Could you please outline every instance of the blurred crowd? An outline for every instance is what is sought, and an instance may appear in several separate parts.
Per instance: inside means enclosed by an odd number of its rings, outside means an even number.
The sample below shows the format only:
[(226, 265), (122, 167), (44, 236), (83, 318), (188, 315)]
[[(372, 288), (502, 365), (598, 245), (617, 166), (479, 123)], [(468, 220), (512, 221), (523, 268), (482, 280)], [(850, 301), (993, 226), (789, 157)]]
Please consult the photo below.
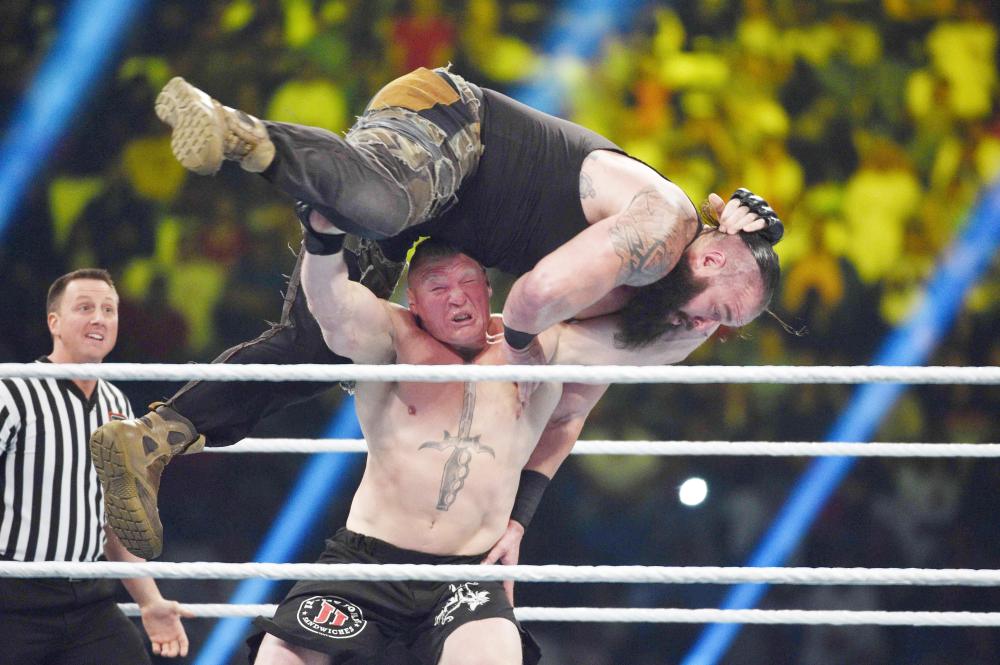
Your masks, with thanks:
[[(541, 76), (556, 77), (566, 94), (560, 114), (600, 132), (677, 183), (696, 201), (745, 186), (766, 197), (788, 226), (781, 245), (782, 285), (768, 315), (742, 330), (722, 330), (688, 362), (713, 365), (849, 365), (870, 363), (887, 332), (904, 320), (981, 192), (1000, 175), (996, 9), (991, 2), (958, 0), (705, 0), (695, 3), (642, 3), (627, 32), (608, 34), (593, 58), (554, 57), (540, 47), (557, 3), (486, 0), (207, 0), (150, 2), (112, 72), (93, 88), (0, 246), (6, 324), (0, 336), (0, 361), (28, 361), (50, 350), (43, 323), (45, 288), (56, 276), (79, 266), (107, 267), (119, 283), (122, 334), (112, 362), (207, 362), (223, 350), (260, 332), (280, 314), (280, 294), (300, 234), (289, 204), (264, 181), (228, 167), (212, 178), (191, 177), (171, 156), (167, 130), (152, 113), (155, 94), (171, 76), (181, 75), (227, 104), (263, 117), (345, 131), (378, 87), (415, 67), (447, 64), (473, 82), (508, 92)], [(524, 563), (687, 565), (740, 565), (745, 561), (809, 461), (778, 459), (571, 458), (553, 484), (524, 543)], [(857, 463), (789, 564), (809, 566), (996, 568), (1000, 549), (988, 525), (1000, 506), (994, 462), (863, 460)], [(720, 386), (614, 386), (591, 417), (585, 439), (821, 440), (850, 399), (853, 387)], [(303, 463), (293, 456), (262, 460), (200, 455), (168, 469), (161, 499), (169, 559), (248, 560)], [(1000, 644), (995, 630), (791, 626), (744, 628), (725, 663), (911, 663), (919, 665), (994, 663)], [(879, 441), (983, 442), (1000, 440), (1000, 393), (983, 387), (941, 386), (906, 391), (876, 434)], [(697, 625), (534, 624), (552, 665), (651, 665), (678, 661), (697, 637)], [(764, 607), (810, 609), (989, 610), (1000, 598), (985, 588), (789, 587), (771, 589)], [(0, 8), (0, 126), (4, 126), (55, 36), (65, 2), (14, 0)], [(522, 605), (713, 607), (725, 590), (706, 585), (521, 585)], [(999, 365), (1000, 264), (995, 259), (928, 364)], [(337, 391), (267, 422), (261, 435), (316, 437), (342, 397)], [(334, 496), (301, 559), (311, 560), (348, 508), (346, 491)], [(231, 583), (164, 583), (182, 601), (223, 602)], [(675, 488), (691, 474), (709, 480), (709, 499), (694, 509), (678, 504)], [(122, 383), (137, 408), (169, 394), (175, 386)], [(499, 309), (510, 278), (496, 273), (494, 306)], [(196, 645), (210, 623), (191, 630)]]

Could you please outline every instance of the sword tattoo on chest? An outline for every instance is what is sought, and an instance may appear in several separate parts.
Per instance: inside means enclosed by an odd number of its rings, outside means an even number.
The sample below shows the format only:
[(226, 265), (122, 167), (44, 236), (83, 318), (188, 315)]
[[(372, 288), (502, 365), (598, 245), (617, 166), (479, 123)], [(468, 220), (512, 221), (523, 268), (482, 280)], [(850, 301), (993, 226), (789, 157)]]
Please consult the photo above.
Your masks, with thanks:
[(457, 435), (452, 436), (446, 429), (442, 441), (429, 441), (422, 444), (418, 449), (430, 448), (441, 450), (454, 449), (444, 465), (437, 506), (438, 510), (447, 511), (454, 502), (465, 483), (473, 453), (487, 453), (495, 459), (495, 454), (493, 449), (480, 443), (480, 435), (470, 435), (476, 400), (476, 384), (472, 382), (463, 383), (464, 388), (462, 408)]

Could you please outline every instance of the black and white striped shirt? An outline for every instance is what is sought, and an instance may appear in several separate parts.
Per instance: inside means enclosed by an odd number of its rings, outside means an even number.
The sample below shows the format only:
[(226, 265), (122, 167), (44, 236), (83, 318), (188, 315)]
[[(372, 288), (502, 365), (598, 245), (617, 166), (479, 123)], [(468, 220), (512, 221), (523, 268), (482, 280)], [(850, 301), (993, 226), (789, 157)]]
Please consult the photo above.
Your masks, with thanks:
[(104, 504), (99, 482), (89, 452), (89, 437), (96, 428), (111, 420), (133, 417), (131, 406), (122, 391), (100, 379), (89, 400), (70, 380), (40, 379), (1, 379), (0, 385), (0, 559), (24, 561), (95, 561), (104, 553)]

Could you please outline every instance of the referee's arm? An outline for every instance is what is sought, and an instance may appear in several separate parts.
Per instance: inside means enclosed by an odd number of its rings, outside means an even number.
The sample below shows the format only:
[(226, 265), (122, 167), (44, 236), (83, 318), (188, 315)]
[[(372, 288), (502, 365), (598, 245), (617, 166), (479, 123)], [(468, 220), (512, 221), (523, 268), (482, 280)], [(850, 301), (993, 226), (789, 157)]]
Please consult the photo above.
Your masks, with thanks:
[[(193, 613), (181, 607), (177, 601), (164, 600), (153, 578), (129, 578), (120, 580), (140, 608), (143, 626), (150, 640), (154, 654), (168, 657), (187, 656), (189, 643), (180, 617), (193, 617)], [(106, 541), (105, 554), (109, 561), (144, 562), (142, 558), (131, 555), (110, 527), (105, 526)]]

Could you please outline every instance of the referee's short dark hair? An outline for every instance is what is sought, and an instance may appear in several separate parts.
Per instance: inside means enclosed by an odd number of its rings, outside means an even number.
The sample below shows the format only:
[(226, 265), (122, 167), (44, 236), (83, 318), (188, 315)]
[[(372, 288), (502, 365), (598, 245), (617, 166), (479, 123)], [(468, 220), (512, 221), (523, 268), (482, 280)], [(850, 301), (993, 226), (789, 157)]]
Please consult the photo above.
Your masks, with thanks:
[(56, 279), (49, 288), (46, 303), (46, 312), (49, 313), (53, 312), (58, 308), (60, 299), (70, 282), (81, 279), (90, 279), (102, 281), (108, 284), (113, 289), (117, 289), (109, 272), (105, 269), (93, 268), (83, 268), (68, 273)]

